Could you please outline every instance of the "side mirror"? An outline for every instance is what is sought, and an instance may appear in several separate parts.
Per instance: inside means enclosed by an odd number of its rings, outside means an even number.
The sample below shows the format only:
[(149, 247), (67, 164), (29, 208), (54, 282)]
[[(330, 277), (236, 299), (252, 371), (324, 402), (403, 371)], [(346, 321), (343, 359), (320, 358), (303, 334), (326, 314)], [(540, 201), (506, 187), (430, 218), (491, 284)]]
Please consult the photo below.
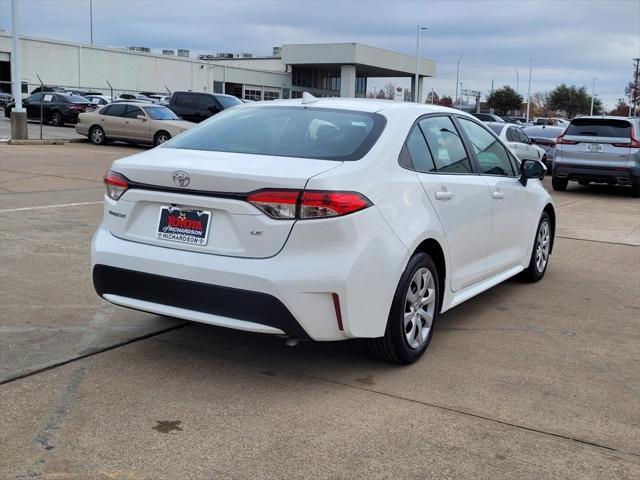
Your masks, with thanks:
[(526, 187), (528, 179), (536, 178), (540, 179), (544, 178), (546, 171), (546, 167), (540, 162), (536, 160), (522, 160), (520, 167), (520, 183)]
[(137, 115), (137, 117), (136, 118), (141, 120), (146, 121), (147, 119), (145, 115)]
[(530, 138), (529, 140), (529, 144), (534, 144), (536, 143), (535, 140), (536, 139)]

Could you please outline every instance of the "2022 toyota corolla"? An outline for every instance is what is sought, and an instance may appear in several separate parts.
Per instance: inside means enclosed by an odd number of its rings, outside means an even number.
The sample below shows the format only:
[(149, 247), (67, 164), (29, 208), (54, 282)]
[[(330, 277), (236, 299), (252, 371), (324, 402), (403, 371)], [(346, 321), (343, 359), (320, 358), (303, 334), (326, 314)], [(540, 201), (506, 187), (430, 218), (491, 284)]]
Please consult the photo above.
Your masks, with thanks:
[(471, 116), (456, 110), (425, 105), (372, 100), (318, 99), (305, 95), (305, 99), (252, 104), (230, 108), (157, 148), (116, 161), (106, 176), (104, 219), (92, 242), (93, 281), (98, 294), (112, 303), (144, 311), (243, 330), (319, 340), (337, 340), (360, 337), (368, 338), (374, 352), (384, 359), (400, 363), (414, 362), (427, 349), (438, 314), (519, 273), (534, 281), (543, 277), (553, 245), (556, 215), (551, 198), (538, 180), (545, 168), (535, 160), (520, 162), (489, 129)]

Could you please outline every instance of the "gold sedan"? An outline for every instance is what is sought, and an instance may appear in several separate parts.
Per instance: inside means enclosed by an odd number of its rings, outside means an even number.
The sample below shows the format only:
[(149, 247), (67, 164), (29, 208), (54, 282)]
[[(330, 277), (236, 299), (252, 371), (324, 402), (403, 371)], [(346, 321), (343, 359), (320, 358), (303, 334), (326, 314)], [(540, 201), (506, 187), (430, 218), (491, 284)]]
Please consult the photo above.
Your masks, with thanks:
[(108, 105), (96, 111), (80, 114), (75, 128), (77, 133), (87, 136), (93, 144), (99, 145), (111, 140), (118, 140), (131, 143), (159, 145), (196, 124), (181, 119), (172, 111), (164, 106), (146, 103), (126, 102), (116, 102)]

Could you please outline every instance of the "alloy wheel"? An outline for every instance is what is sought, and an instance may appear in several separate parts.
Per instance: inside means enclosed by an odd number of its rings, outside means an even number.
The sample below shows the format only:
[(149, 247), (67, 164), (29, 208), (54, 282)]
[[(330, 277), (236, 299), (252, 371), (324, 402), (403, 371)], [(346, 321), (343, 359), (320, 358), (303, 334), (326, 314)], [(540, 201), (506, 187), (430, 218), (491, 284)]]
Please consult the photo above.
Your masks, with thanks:
[(538, 272), (542, 272), (545, 270), (548, 260), (550, 248), (550, 230), (549, 223), (545, 220), (540, 225), (538, 232), (536, 243), (536, 256), (535, 261)]
[(432, 327), (436, 304), (436, 295), (435, 282), (432, 273), (425, 267), (421, 267), (414, 274), (410, 282), (405, 296), (404, 307), (404, 328), (405, 338), (409, 347), (415, 350), (420, 349), (427, 341)]

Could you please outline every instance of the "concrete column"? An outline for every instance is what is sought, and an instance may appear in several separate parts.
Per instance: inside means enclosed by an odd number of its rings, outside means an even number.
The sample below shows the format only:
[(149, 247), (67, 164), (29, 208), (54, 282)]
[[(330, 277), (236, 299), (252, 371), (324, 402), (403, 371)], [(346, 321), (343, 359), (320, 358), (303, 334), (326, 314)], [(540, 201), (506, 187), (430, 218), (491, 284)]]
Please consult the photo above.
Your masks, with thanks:
[(10, 115), (11, 123), (11, 140), (24, 140), (28, 139), (27, 116), (25, 110), (19, 112), (12, 110)]
[(415, 96), (415, 91), (416, 87), (415, 82), (415, 76), (411, 76), (411, 87), (410, 85), (411, 93), (411, 98), (413, 99)]
[(341, 65), (341, 81), (340, 96), (353, 98), (355, 97), (356, 71), (356, 67), (353, 65)]
[(425, 77), (421, 76), (419, 76), (418, 89), (418, 103), (422, 103), (423, 101), (424, 81)]

